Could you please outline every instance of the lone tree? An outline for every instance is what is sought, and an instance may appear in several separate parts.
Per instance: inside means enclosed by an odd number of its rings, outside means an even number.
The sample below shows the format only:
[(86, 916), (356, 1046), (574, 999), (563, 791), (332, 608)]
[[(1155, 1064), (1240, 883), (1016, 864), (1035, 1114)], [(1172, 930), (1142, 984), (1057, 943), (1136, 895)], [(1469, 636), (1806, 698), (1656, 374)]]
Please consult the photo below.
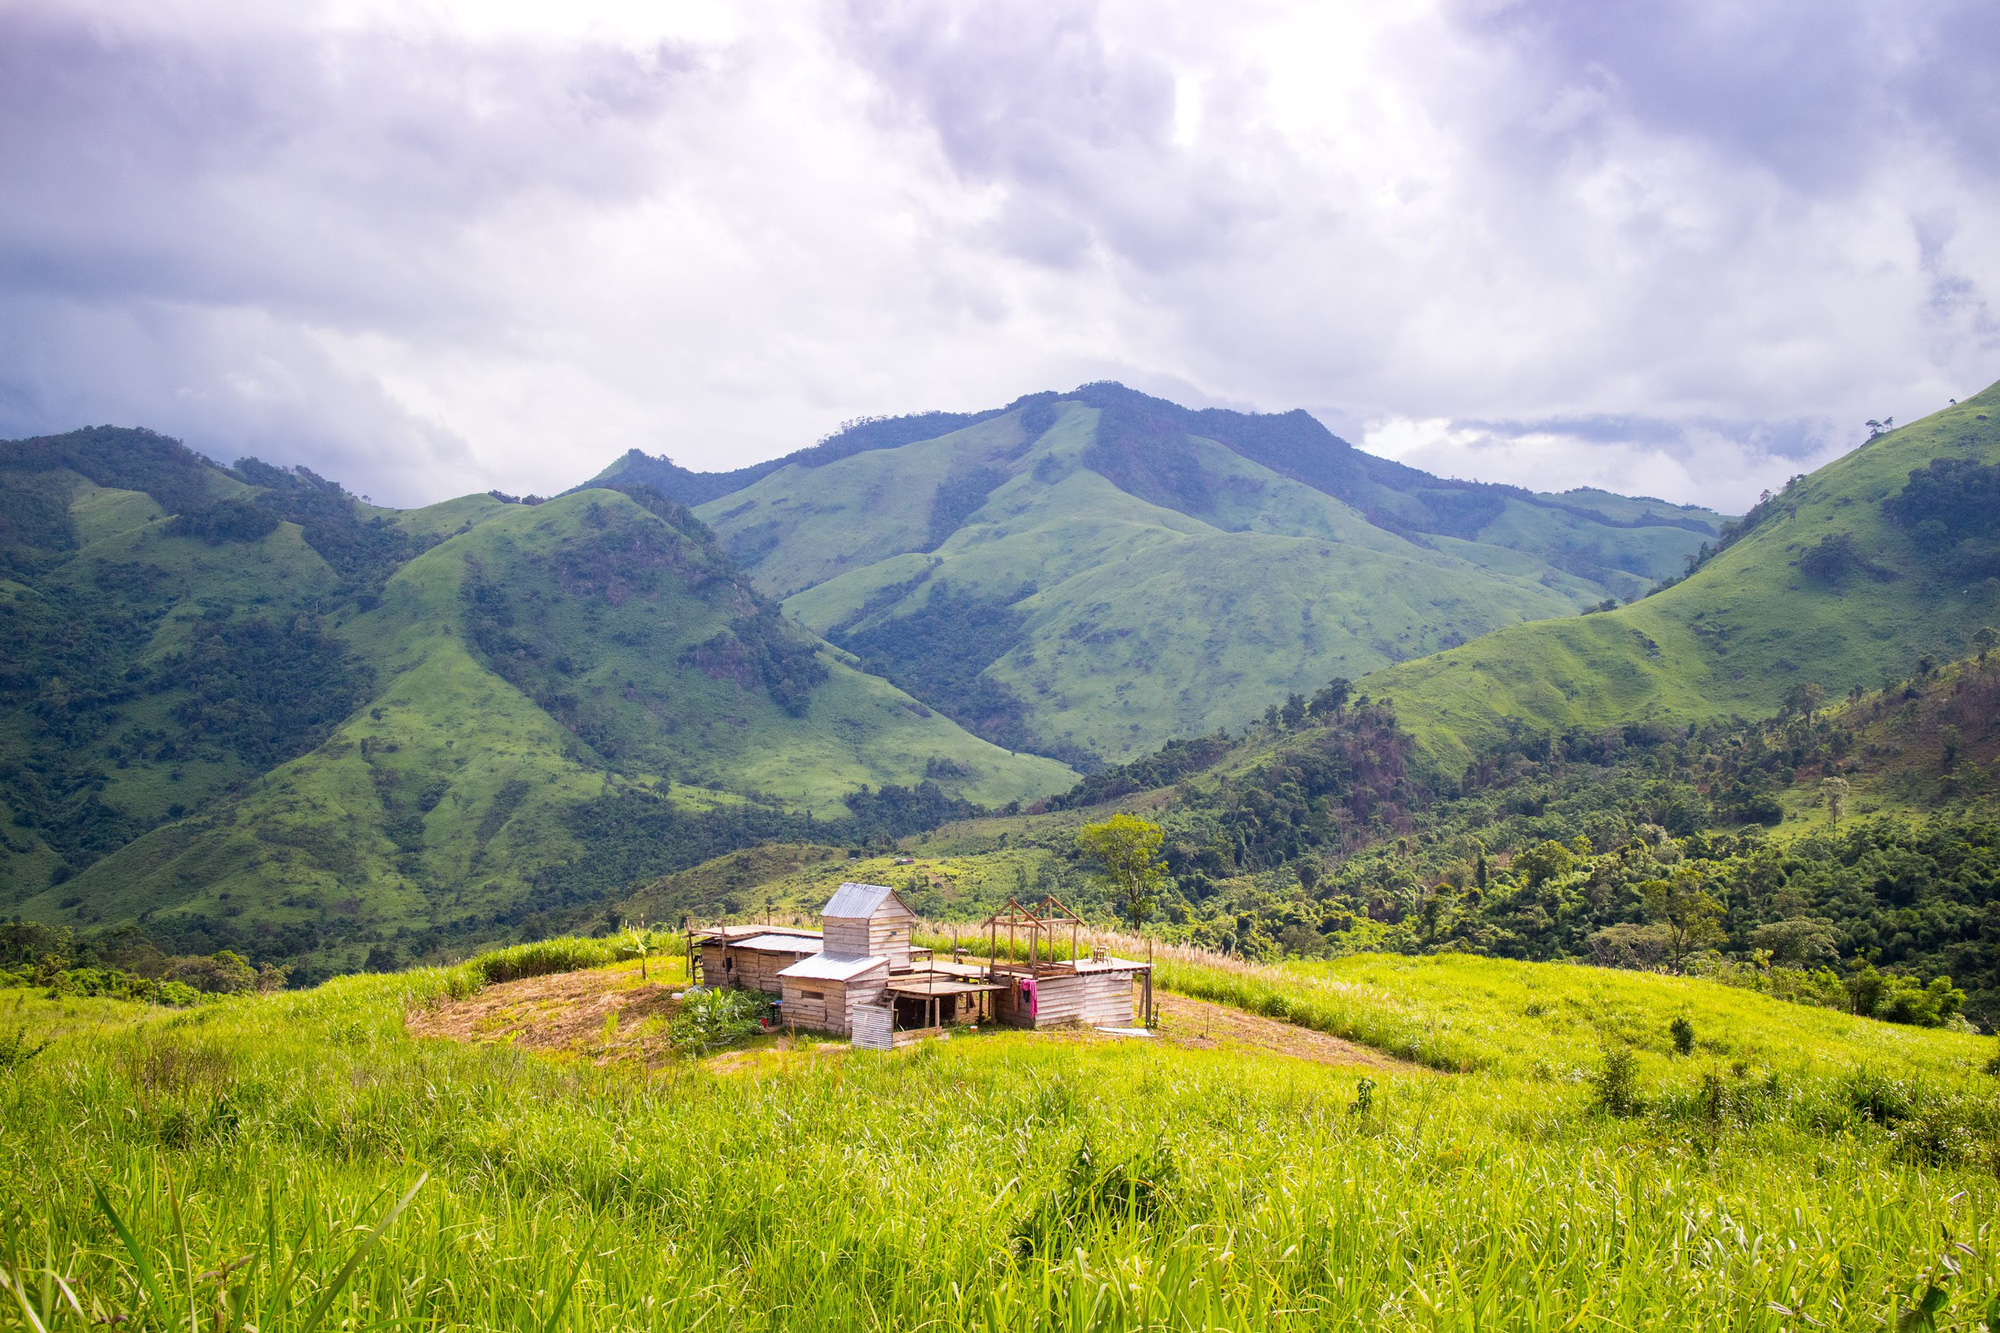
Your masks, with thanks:
[(1101, 823), (1087, 825), (1076, 835), (1076, 847), (1085, 860), (1090, 863), (1100, 884), (1111, 894), (1120, 912), (1137, 931), (1153, 915), (1159, 890), (1165, 880), (1166, 868), (1159, 855), (1164, 835), (1160, 825), (1122, 812)]
[(1829, 776), (1822, 780), (1821, 785), (1833, 826), (1837, 830), (1840, 821), (1845, 813), (1846, 803), (1850, 790), (1850, 785), (1846, 779), (1836, 776)]
[(1825, 704), (1827, 697), (1825, 689), (1816, 682), (1806, 682), (1795, 686), (1787, 692), (1783, 702), (1787, 709), (1803, 716), (1809, 727), (1813, 722), (1817, 711)]
[(1648, 913), (1659, 924), (1665, 927), (1674, 970), (1680, 972), (1688, 955), (1723, 938), (1722, 926), (1723, 906), (1706, 888), (1701, 873), (1691, 866), (1683, 864), (1675, 867), (1667, 877), (1642, 884), (1641, 890)]

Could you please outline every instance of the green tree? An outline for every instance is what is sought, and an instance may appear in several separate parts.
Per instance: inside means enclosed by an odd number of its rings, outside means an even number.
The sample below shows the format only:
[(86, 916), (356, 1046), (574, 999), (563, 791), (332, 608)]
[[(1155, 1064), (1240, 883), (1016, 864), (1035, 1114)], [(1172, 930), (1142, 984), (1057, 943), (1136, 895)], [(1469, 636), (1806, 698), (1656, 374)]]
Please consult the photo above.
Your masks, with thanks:
[(1113, 899), (1122, 915), (1138, 930), (1152, 916), (1167, 869), (1160, 855), (1164, 832), (1158, 824), (1122, 812), (1101, 823), (1087, 825), (1076, 835), (1076, 847), (1084, 859), (1092, 865), (1097, 879)]
[(1850, 792), (1850, 785), (1846, 779), (1836, 776), (1829, 776), (1822, 780), (1821, 785), (1835, 830), (1845, 813), (1846, 802)]
[(1793, 687), (1785, 694), (1783, 702), (1786, 709), (1803, 717), (1809, 725), (1813, 722), (1817, 711), (1823, 706), (1827, 698), (1826, 689), (1814, 682), (1803, 682)]
[(1513, 858), (1512, 868), (1523, 877), (1526, 887), (1533, 888), (1567, 874), (1574, 868), (1577, 858), (1570, 848), (1559, 842), (1550, 840), (1522, 851)]
[(2000, 644), (2000, 631), (1990, 626), (1982, 626), (1973, 636), (1973, 644), (1978, 649), (1979, 661), (1983, 664), (1994, 647)]
[(1724, 912), (1723, 905), (1707, 890), (1702, 874), (1692, 866), (1684, 864), (1675, 867), (1667, 877), (1645, 883), (1640, 889), (1648, 912), (1655, 922), (1665, 927), (1674, 970), (1680, 971), (1688, 955), (1723, 938), (1721, 923)]
[(642, 982), (649, 980), (648, 967), (649, 955), (654, 951), (655, 943), (652, 933), (646, 927), (644, 917), (641, 913), (636, 923), (625, 932), (623, 943), (624, 947), (634, 953), (640, 962)]
[(1344, 707), (1352, 692), (1352, 683), (1345, 677), (1336, 677), (1314, 695), (1308, 708), (1315, 719), (1337, 715)]

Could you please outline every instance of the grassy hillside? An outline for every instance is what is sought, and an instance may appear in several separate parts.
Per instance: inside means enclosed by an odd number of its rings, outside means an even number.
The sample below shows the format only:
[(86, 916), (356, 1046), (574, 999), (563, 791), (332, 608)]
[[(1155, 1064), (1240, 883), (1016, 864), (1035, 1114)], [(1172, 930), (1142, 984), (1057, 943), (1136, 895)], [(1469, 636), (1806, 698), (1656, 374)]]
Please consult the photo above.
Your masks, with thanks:
[(1173, 737), (1239, 725), (1288, 695), (1454, 644), (1516, 621), (1567, 615), (1679, 571), (1718, 516), (1588, 492), (1565, 498), (1444, 481), (1358, 453), (1300, 413), (1281, 418), (1191, 412), (1108, 385), (1065, 396), (1043, 395), (934, 439), (796, 459), (699, 509), (756, 580), (805, 623), (855, 651), (871, 667), (999, 743), (1077, 759), (1130, 759)]
[[(975, 803), (999, 805), (1061, 789), (1073, 776), (1053, 760), (1013, 755), (976, 738), (786, 622), (679, 506), (600, 489), (529, 507), (479, 495), (408, 513), (369, 509), (324, 480), (246, 460), (227, 472), (158, 437), (114, 432), (107, 438), (13, 444), (0, 456), (10, 580), (0, 587), (0, 630), (9, 648), (0, 724), (10, 742), (0, 781), (9, 814), (0, 903), (33, 919), (101, 928), (135, 921), (163, 942), (204, 952), (221, 943), (322, 968), (407, 957), (454, 939), (491, 938), (738, 844), (827, 822), (899, 828)], [(101, 485), (70, 465), (160, 492)], [(198, 504), (176, 514), (159, 496)]]
[(1884, 673), (1907, 675), (1927, 656), (1939, 660), (1966, 654), (1979, 627), (2000, 622), (2000, 568), (1969, 567), (1925, 549), (1919, 534), (1886, 514), (1883, 504), (1904, 491), (1913, 472), (1939, 459), (1969, 459), (1988, 468), (2000, 462), (2000, 385), (1974, 398), (1876, 439), (1796, 482), (1758, 509), (1755, 523), (1692, 576), (1630, 606), (1599, 615), (1513, 627), (1479, 641), (1396, 665), (1363, 682), (1373, 693), (1390, 695), (1420, 741), (1448, 763), (1463, 763), (1473, 747), (1514, 723), (1549, 728), (1605, 726), (1649, 718), (1693, 720), (1767, 714), (1797, 685), (1812, 682), (1837, 695), (1878, 685)]
[[(267, 1333), (329, 1325), (806, 1329), (834, 1326), (1006, 1329), (1539, 1327), (1604, 1322), (1645, 1328), (1893, 1328), (1916, 1308), (1941, 1328), (1992, 1320), (2000, 1272), (1985, 1224), (2000, 1204), (1990, 1161), (1998, 1112), (1986, 1041), (1842, 1020), (1699, 984), (1478, 960), (1358, 963), (1322, 976), (1205, 971), (1212, 984), (1259, 987), (1259, 1005), (1338, 1006), (1350, 1028), (1401, 1036), (1468, 1074), (1345, 1070), (1256, 1052), (1016, 1034), (978, 1035), (884, 1056), (837, 1051), (765, 1059), (746, 1075), (685, 1061), (653, 1075), (406, 1036), (402, 1014), (473, 982), (441, 971), (345, 980), (305, 994), (236, 1001), (169, 1018), (101, 1002), (0, 1001), (9, 1024), (56, 1043), (0, 1082), (11, 1208), (0, 1265), (42, 1325), (55, 1332), (106, 1320), (251, 1322)], [(1632, 1048), (1637, 1062), (1616, 1113), (1603, 1109), (1606, 1051)], [(1694, 1053), (1671, 1055), (1667, 1023), (1692, 1018)]]

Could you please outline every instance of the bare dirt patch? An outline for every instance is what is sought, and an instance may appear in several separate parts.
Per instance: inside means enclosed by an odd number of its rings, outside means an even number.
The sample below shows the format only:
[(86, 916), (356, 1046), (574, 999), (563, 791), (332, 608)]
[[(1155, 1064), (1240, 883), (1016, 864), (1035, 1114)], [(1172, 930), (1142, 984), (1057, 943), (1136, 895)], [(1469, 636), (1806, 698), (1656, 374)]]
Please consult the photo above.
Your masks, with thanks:
[(1329, 1065), (1358, 1066), (1404, 1072), (1422, 1072), (1419, 1067), (1357, 1043), (1234, 1008), (1163, 991), (1155, 991), (1155, 1004), (1160, 1020), (1157, 1031), (1160, 1039), (1190, 1049), (1248, 1048)]
[(632, 1060), (653, 1067), (672, 1055), (664, 1030), (678, 1006), (673, 996), (681, 988), (642, 980), (635, 965), (532, 977), (488, 986), (470, 998), (412, 1012), (405, 1018), (409, 1032), (418, 1037), (440, 1037), (478, 1045), (506, 1045), (587, 1059), (602, 1065)]
[[(673, 996), (686, 988), (684, 983), (663, 984), (641, 980), (636, 962), (605, 968), (541, 976), (487, 986), (473, 997), (406, 1014), (406, 1027), (414, 1036), (444, 1038), (477, 1045), (509, 1045), (550, 1055), (588, 1060), (599, 1066), (630, 1063), (653, 1069), (676, 1057), (665, 1030), (680, 1006)], [(704, 1063), (719, 1072), (755, 1072), (768, 1063), (768, 1052), (843, 1050), (846, 1044), (776, 1033), (754, 1039), (743, 1047), (710, 1056)]]

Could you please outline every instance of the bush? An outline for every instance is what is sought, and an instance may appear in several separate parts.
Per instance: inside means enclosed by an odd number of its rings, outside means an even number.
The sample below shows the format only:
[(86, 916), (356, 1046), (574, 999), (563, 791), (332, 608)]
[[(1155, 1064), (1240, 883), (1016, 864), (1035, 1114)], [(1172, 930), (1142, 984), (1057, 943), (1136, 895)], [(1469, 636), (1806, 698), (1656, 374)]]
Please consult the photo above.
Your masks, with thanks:
[(243, 957), (229, 950), (223, 950), (206, 957), (187, 957), (175, 959), (169, 969), (167, 979), (208, 994), (239, 994), (257, 989), (257, 973)]
[(1594, 1079), (1596, 1106), (1612, 1115), (1626, 1118), (1635, 1115), (1642, 1109), (1636, 1086), (1637, 1076), (1637, 1056), (1628, 1046), (1612, 1046), (1605, 1049), (1603, 1064)]
[(759, 1034), (770, 1009), (769, 999), (760, 992), (729, 989), (695, 988), (685, 994), (679, 1011), (668, 1024), (667, 1035), (672, 1046), (688, 1054), (701, 1055)]
[(1685, 1015), (1674, 1018), (1668, 1027), (1675, 1051), (1678, 1055), (1687, 1056), (1693, 1053), (1695, 1041), (1695, 1033), (1691, 1021)]

